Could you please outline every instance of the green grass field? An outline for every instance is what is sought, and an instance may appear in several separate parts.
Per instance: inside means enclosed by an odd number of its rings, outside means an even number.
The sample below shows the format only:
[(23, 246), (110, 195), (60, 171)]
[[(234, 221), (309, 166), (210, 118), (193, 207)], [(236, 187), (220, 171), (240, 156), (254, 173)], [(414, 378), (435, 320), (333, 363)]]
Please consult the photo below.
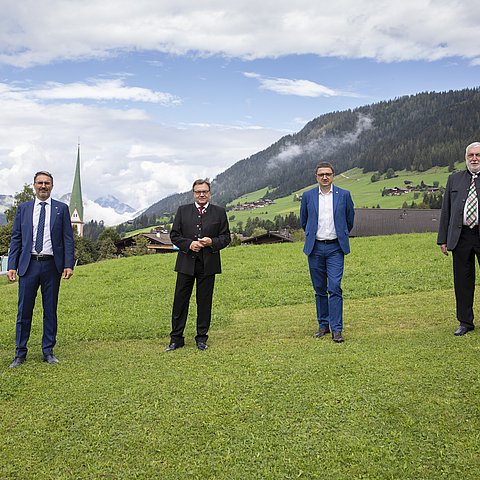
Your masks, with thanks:
[(27, 363), (13, 371), (7, 368), (13, 357), (17, 286), (0, 277), (0, 463), (0, 479), (391, 479), (477, 479), (480, 462), (478, 451), (480, 426), (479, 332), (454, 338), (455, 319), (450, 257), (441, 256), (432, 234), (352, 239), (352, 254), (347, 257), (343, 287), (345, 300), (345, 344), (334, 344), (329, 338), (313, 339), (316, 324), (313, 292), (301, 243), (230, 248), (223, 251), (223, 274), (217, 277), (213, 318), (208, 351), (199, 353), (194, 346), (194, 307), (189, 319), (186, 348), (166, 354), (174, 283), (174, 254), (126, 258), (77, 267), (73, 279), (62, 283), (59, 313), (60, 323), (56, 353), (62, 364), (52, 366), (41, 362), (41, 312), (36, 312)]

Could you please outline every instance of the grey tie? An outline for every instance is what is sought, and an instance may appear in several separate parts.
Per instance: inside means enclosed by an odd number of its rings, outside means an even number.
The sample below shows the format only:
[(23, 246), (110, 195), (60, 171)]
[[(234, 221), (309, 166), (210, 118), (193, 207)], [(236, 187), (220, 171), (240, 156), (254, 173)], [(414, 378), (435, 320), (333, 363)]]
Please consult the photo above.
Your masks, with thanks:
[(37, 231), (35, 246), (35, 250), (39, 255), (42, 250), (43, 248), (44, 233), (46, 214), (46, 207), (45, 209), (46, 202), (40, 202), (41, 208), (38, 224)]

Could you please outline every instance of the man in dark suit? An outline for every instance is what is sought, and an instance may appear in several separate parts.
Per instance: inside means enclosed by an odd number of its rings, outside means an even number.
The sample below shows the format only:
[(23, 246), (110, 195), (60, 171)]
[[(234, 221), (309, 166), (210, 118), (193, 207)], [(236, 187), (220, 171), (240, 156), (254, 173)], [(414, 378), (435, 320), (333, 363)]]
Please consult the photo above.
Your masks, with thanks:
[(35, 174), (34, 179), (35, 200), (20, 204), (17, 208), (12, 231), (8, 262), (7, 278), (14, 283), (17, 272), (19, 278), (18, 301), (18, 312), (16, 324), (16, 354), (10, 368), (18, 367), (25, 362), (27, 354), (27, 344), (30, 334), (33, 313), (38, 287), (41, 287), (43, 310), (43, 325), (42, 348), (44, 360), (52, 365), (59, 362), (52, 352), (56, 343), (57, 325), (57, 312), (58, 296), (61, 278), (68, 279), (72, 276), (74, 264), (74, 241), (68, 206), (50, 198), (53, 187), (53, 177), (49, 172), (41, 171)]
[(208, 332), (210, 324), (215, 275), (221, 273), (220, 250), (228, 246), (231, 240), (228, 222), (225, 209), (209, 203), (211, 195), (210, 182), (206, 179), (198, 179), (193, 184), (194, 203), (180, 206), (177, 211), (170, 234), (171, 242), (179, 248), (175, 269), (177, 276), (172, 314), (172, 330), (170, 335), (171, 339), (166, 351), (172, 351), (184, 346), (184, 338), (183, 334), (187, 319), (190, 299), (194, 284), (196, 280), (197, 321), (197, 334), (195, 338), (198, 349), (203, 350), (207, 349)]
[(343, 301), (341, 285), (344, 268), (344, 256), (350, 252), (349, 239), (349, 233), (353, 227), (354, 219), (354, 205), (349, 191), (340, 188), (333, 185), (334, 169), (330, 163), (325, 162), (317, 165), (315, 173), (319, 186), (303, 193), (300, 211), (300, 221), (305, 234), (304, 252), (308, 257), (309, 268), (316, 299), (316, 311), (318, 323), (318, 330), (315, 334), (315, 338), (320, 338), (331, 332), (333, 341), (339, 343), (345, 341), (342, 335), (343, 325)]
[(453, 334), (457, 336), (462, 336), (474, 329), (474, 317), (473, 310), (475, 283), (475, 257), (480, 264), (479, 214), (478, 197), (480, 166), (480, 142), (474, 142), (467, 146), (465, 156), (467, 169), (451, 174), (448, 179), (444, 194), (437, 241), (443, 254), (448, 256), (448, 251), (452, 251), (453, 263), (454, 286), (456, 301), (456, 316), (460, 324)]

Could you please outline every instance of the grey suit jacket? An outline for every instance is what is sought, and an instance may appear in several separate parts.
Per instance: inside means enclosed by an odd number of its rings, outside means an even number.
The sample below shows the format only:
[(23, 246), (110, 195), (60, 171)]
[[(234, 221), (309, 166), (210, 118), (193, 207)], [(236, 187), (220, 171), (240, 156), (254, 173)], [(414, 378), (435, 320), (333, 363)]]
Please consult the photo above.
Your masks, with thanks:
[[(441, 213), (439, 229), (437, 239), (437, 245), (446, 244), (449, 251), (453, 250), (457, 245), (462, 230), (463, 222), (464, 209), (472, 177), (468, 170), (454, 173), (449, 176), (444, 194)], [(480, 176), (476, 180), (477, 198), (479, 194), (479, 186)]]

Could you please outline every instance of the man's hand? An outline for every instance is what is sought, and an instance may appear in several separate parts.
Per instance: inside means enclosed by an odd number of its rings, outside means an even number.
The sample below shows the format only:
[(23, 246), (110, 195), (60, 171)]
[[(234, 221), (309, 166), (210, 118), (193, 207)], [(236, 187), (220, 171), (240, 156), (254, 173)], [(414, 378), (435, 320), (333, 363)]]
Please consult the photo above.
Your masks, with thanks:
[(440, 247), (441, 251), (444, 255), (448, 256), (447, 245), (445, 244), (441, 244)]
[(65, 268), (63, 271), (63, 276), (62, 274), (63, 279), (68, 280), (73, 274), (73, 270), (70, 268)]
[(12, 269), (7, 271), (7, 277), (10, 282), (15, 282), (16, 278), (16, 270)]
[(198, 241), (202, 246), (203, 247), (212, 246), (212, 239), (209, 237), (204, 237), (198, 240)]
[(189, 248), (193, 251), (195, 252), (199, 252), (203, 247), (203, 246), (200, 241), (192, 241)]

